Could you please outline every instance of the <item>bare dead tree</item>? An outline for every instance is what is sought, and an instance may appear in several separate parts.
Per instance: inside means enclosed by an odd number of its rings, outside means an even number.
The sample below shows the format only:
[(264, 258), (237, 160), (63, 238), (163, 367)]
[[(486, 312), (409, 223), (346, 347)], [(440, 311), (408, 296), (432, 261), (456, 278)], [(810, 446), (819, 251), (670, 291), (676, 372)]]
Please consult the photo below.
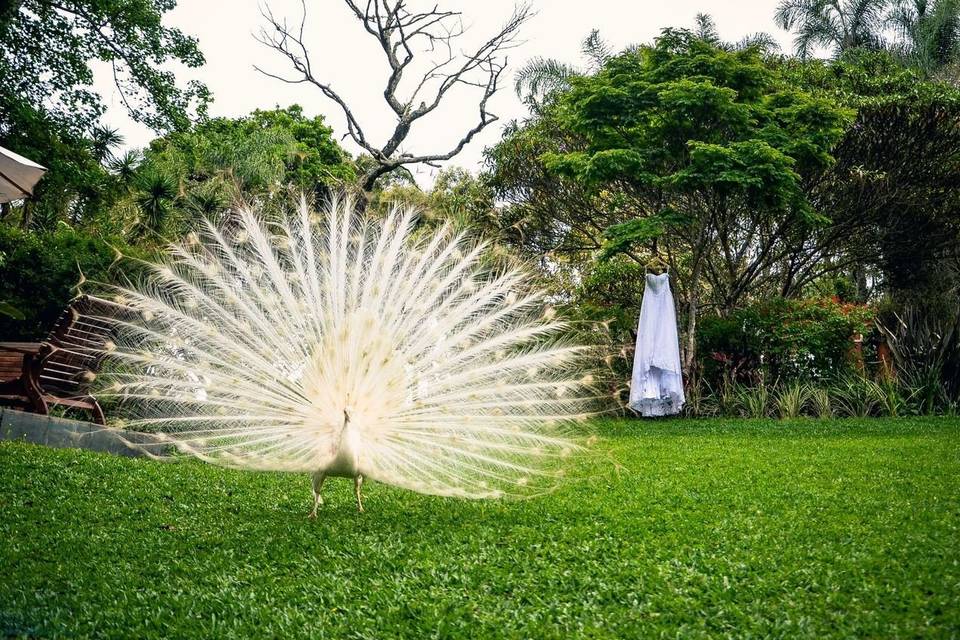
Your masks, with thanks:
[[(306, 2), (302, 0), (303, 11), (299, 24), (292, 25), (285, 19), (279, 19), (265, 6), (260, 11), (268, 23), (256, 37), (260, 42), (281, 54), (294, 68), (293, 76), (275, 74), (256, 67), (261, 73), (287, 83), (313, 85), (340, 107), (346, 117), (347, 135), (373, 158), (374, 164), (362, 178), (362, 189), (369, 194), (378, 178), (402, 166), (422, 163), (433, 166), (458, 154), (480, 131), (499, 118), (488, 110), (488, 102), (498, 89), (508, 60), (505, 52), (516, 46), (519, 29), (533, 14), (528, 4), (518, 5), (500, 30), (474, 49), (464, 51), (457, 46), (465, 32), (461, 12), (440, 10), (438, 4), (425, 11), (412, 10), (406, 0), (366, 0), (365, 6), (356, 0), (343, 0), (366, 31), (376, 39), (386, 58), (390, 71), (383, 93), (385, 100), (397, 119), (392, 135), (380, 146), (369, 139), (349, 103), (330, 84), (318, 78), (305, 42)], [(458, 85), (477, 88), (479, 95), (479, 117), (474, 126), (466, 131), (452, 149), (439, 153), (409, 153), (401, 149), (414, 123), (435, 111), (450, 91)], [(418, 54), (423, 61), (417, 74), (408, 76), (406, 96), (401, 96), (401, 83), (406, 73), (413, 74)]]

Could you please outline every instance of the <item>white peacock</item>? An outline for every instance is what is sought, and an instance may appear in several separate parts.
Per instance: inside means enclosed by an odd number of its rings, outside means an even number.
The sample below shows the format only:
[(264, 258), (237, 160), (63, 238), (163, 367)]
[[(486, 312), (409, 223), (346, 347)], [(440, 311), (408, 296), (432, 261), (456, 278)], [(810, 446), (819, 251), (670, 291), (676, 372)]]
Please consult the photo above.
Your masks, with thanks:
[(320, 489), (328, 475), (353, 478), (358, 509), (363, 512), (361, 489), (364, 477), (426, 494), (480, 498), (532, 495), (555, 485), (569, 455), (578, 448), (575, 423), (588, 416), (593, 378), (582, 373), (583, 348), (562, 341), (564, 329), (522, 268), (489, 269), (482, 258), (487, 247), (445, 228), (415, 235), (416, 211), (397, 208), (381, 219), (356, 213), (350, 200), (334, 199), (321, 214), (313, 213), (303, 200), (293, 213), (271, 223), (247, 208), (235, 211), (226, 227), (205, 223), (204, 230), (171, 247), (167, 263), (151, 265), (141, 283), (112, 288), (114, 297), (138, 310), (135, 319), (118, 321), (118, 338), (108, 354), (103, 394), (115, 397), (126, 427), (155, 432), (182, 450), (212, 463), (239, 468), (312, 472), (314, 496), (312, 518), (323, 501)]

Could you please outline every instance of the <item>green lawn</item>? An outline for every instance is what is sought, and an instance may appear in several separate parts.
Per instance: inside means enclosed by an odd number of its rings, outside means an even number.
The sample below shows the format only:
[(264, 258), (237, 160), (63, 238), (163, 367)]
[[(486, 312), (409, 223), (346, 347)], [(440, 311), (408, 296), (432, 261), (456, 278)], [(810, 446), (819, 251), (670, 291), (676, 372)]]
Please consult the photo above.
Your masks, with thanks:
[(0, 442), (0, 633), (14, 636), (414, 638), (557, 637), (958, 637), (960, 631), (960, 424), (956, 418), (840, 421), (609, 421), (597, 425), (601, 437), (596, 454), (581, 463), (574, 480), (549, 497), (519, 502), (470, 502), (421, 496), (370, 483), (364, 515), (356, 514), (348, 481), (328, 482), (326, 509), (316, 522), (308, 521), (309, 484), (306, 476), (227, 471), (193, 462), (170, 464)]

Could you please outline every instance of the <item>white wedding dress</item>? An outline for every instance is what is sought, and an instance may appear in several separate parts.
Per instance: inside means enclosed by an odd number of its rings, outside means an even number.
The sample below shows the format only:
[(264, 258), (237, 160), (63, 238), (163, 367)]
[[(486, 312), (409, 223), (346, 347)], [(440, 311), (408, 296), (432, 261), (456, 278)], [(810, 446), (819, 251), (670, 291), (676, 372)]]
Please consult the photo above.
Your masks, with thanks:
[(675, 414), (679, 412), (685, 401), (683, 389), (675, 308), (668, 273), (660, 274), (647, 274), (638, 326), (636, 347), (629, 399), (629, 407), (645, 417)]

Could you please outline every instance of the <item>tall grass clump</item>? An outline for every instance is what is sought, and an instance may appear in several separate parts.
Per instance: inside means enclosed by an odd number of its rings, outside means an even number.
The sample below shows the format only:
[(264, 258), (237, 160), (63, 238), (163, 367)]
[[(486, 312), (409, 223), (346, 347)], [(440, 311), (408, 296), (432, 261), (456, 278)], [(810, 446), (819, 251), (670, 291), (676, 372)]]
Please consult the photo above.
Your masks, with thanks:
[(762, 383), (754, 387), (745, 387), (740, 391), (739, 398), (740, 403), (743, 414), (747, 417), (754, 418), (760, 418), (765, 417), (769, 414), (770, 398), (770, 392), (767, 386)]
[(830, 388), (833, 401), (838, 415), (849, 417), (866, 417), (872, 415), (876, 408), (878, 399), (880, 395), (876, 388), (876, 383), (859, 375), (849, 375), (837, 380)]
[(811, 413), (817, 418), (826, 419), (834, 417), (833, 401), (830, 389), (823, 386), (811, 388), (809, 396), (809, 405)]
[(793, 382), (779, 386), (774, 395), (774, 404), (777, 415), (782, 419), (795, 418), (799, 417), (802, 413), (808, 401), (810, 389), (808, 384), (800, 382)]
[(909, 399), (912, 394), (910, 389), (893, 378), (884, 378), (877, 382), (872, 382), (872, 389), (877, 397), (877, 404), (881, 414), (890, 417), (898, 417), (903, 415), (908, 406)]

